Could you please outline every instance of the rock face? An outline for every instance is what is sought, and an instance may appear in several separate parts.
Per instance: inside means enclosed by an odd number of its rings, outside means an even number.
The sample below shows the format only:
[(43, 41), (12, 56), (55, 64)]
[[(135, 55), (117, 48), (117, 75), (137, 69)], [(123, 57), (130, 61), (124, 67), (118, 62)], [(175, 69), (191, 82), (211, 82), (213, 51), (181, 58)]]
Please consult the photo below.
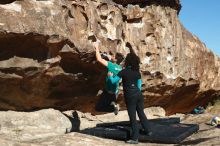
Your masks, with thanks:
[[(20, 1), (12, 0), (5, 0), (0, 2), (0, 96), (0, 109), (5, 110), (23, 110), (27, 111), (31, 110), (51, 107), (62, 110), (73, 109), (85, 112), (94, 112), (94, 106), (98, 99), (96, 95), (98, 91), (103, 88), (103, 81), (105, 74), (105, 69), (95, 62), (94, 50), (92, 46), (92, 42), (98, 39), (101, 41), (102, 51), (118, 53), (124, 58), (131, 48), (137, 53), (142, 62), (141, 67), (143, 82), (143, 93), (146, 98), (145, 103), (146, 107), (158, 105), (164, 107), (168, 114), (179, 112), (188, 112), (198, 105), (204, 105), (209, 101), (219, 96), (220, 88), (220, 59), (209, 50), (206, 47), (196, 36), (194, 36), (183, 27), (179, 21), (178, 16), (181, 6), (179, 0), (170, 0), (165, 2), (162, 0), (137, 1), (113, 0), (114, 1), (99, 0), (95, 1), (89, 0), (82, 1), (78, 0), (71, 1), (65, 0), (47, 0), (43, 1), (33, 0), (24, 0)], [(121, 108), (125, 108), (124, 103), (122, 98), (120, 98)]]

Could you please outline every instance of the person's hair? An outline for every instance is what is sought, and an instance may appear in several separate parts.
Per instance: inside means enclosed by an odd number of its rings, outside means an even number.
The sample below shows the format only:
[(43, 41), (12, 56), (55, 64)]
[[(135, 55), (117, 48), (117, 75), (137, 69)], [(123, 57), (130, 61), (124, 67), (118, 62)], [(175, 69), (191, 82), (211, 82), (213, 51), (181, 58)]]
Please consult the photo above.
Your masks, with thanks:
[(120, 53), (116, 53), (115, 57), (117, 61), (117, 64), (121, 64), (121, 63), (124, 59), (123, 55)]
[(111, 56), (111, 60), (110, 61), (114, 63), (117, 63), (117, 61), (115, 53), (112, 53), (110, 50), (109, 55)]
[(139, 71), (140, 67), (139, 63), (140, 65), (140, 60), (138, 56), (137, 55), (133, 53), (129, 53), (129, 55), (128, 53), (125, 59), (125, 67), (131, 67), (132, 71), (133, 70)]
[(114, 62), (112, 63), (120, 64), (124, 59), (123, 55), (120, 53), (115, 53), (109, 52), (109, 56), (110, 54), (112, 58), (110, 61)]

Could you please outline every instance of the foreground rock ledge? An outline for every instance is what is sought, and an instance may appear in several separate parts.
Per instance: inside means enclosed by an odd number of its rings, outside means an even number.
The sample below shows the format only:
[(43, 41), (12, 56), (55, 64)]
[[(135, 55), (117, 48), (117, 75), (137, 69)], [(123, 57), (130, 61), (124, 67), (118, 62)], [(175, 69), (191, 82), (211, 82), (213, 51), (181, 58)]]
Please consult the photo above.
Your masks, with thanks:
[(1, 119), (0, 120), (0, 125), (1, 129), (0, 130), (1, 138), (3, 138), (12, 141), (29, 141), (42, 138), (64, 134), (72, 128), (72, 125), (68, 118), (65, 116), (59, 111), (52, 109), (44, 109), (46, 110), (42, 110), (34, 112), (18, 112), (12, 111), (0, 112)]
[[(91, 145), (104, 145), (108, 146), (117, 145), (127, 145), (122, 141), (118, 141), (107, 139), (100, 138), (75, 132), (64, 134), (66, 128), (71, 128), (69, 119), (65, 117), (62, 113), (56, 110), (52, 109), (46, 109), (42, 110), (28, 113), (22, 112), (14, 112), (10, 111), (6, 112), (0, 112), (0, 116), (2, 117), (0, 121), (1, 128), (0, 133), (0, 142), (2, 146), (14, 145), (29, 146), (39, 146), (44, 145), (65, 146), (80, 145), (78, 146)], [(196, 124), (200, 124), (200, 130), (180, 143), (180, 145), (218, 145), (220, 132), (219, 128), (212, 127), (208, 124), (213, 114), (207, 112), (200, 115), (195, 115), (187, 114), (189, 115), (179, 114), (173, 115), (167, 118), (180, 117), (181, 123)], [(126, 111), (122, 111), (118, 118), (112, 114), (109, 114), (94, 116), (88, 113), (77, 112), (81, 122), (85, 127), (83, 128), (89, 128), (85, 126), (91, 126), (95, 121), (100, 123), (113, 122), (117, 120), (120, 121), (120, 120), (124, 121), (127, 117), (123, 116)], [(146, 114), (152, 118), (164, 117), (165, 113), (163, 109), (158, 107), (153, 108), (145, 109)], [(139, 146), (146, 145), (153, 146), (160, 145), (167, 146), (166, 144), (144, 143), (140, 143)], [(63, 113), (71, 115), (72, 111), (67, 111)], [(174, 146), (173, 144), (169, 144), (169, 146)], [(216, 114), (218, 117), (220, 115)]]

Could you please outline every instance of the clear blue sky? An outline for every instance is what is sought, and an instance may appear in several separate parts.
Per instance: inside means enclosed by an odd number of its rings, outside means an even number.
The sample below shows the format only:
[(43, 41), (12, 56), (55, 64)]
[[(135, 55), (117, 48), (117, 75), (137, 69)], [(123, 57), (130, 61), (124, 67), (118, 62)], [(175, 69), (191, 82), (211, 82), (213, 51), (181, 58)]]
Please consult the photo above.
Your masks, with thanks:
[(220, 0), (181, 0), (182, 8), (179, 15), (180, 20), (186, 29), (188, 30), (195, 35), (198, 36), (201, 41), (205, 43), (207, 47), (220, 57)]

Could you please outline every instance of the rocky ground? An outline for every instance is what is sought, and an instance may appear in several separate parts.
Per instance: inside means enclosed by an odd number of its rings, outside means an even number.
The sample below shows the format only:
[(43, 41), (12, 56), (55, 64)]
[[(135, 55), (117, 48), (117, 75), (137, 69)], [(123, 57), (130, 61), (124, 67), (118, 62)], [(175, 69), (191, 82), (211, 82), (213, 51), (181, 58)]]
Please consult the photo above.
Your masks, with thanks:
[[(100, 146), (117, 146), (128, 145), (123, 141), (101, 138), (76, 132), (69, 132), (74, 131), (81, 130), (87, 128), (94, 127), (98, 123), (112, 122), (128, 120), (126, 111), (120, 111), (118, 116), (114, 116), (113, 113), (95, 116), (88, 113), (83, 113), (76, 111), (69, 111), (62, 113), (56, 110), (52, 109), (46, 109), (44, 110), (26, 113), (24, 112), (16, 112), (10, 111), (4, 112), (0, 112), (1, 119), (0, 120), (1, 129), (0, 132), (0, 140), (1, 146), (71, 146), (75, 145), (80, 146), (89, 146), (93, 145)], [(220, 115), (209, 111), (203, 114), (196, 115), (188, 114), (176, 114), (169, 117), (180, 117), (182, 123), (188, 123), (199, 124), (200, 128), (198, 132), (194, 134), (187, 138), (179, 144), (167, 144), (151, 143), (147, 143), (148, 146), (165, 145), (220, 145), (220, 128), (209, 126), (210, 120), (214, 115), (220, 116)], [(162, 108), (154, 107), (145, 109), (145, 112), (149, 119), (165, 117), (165, 112)], [(139, 146), (146, 145), (146, 143), (141, 143), (140, 141)]]

